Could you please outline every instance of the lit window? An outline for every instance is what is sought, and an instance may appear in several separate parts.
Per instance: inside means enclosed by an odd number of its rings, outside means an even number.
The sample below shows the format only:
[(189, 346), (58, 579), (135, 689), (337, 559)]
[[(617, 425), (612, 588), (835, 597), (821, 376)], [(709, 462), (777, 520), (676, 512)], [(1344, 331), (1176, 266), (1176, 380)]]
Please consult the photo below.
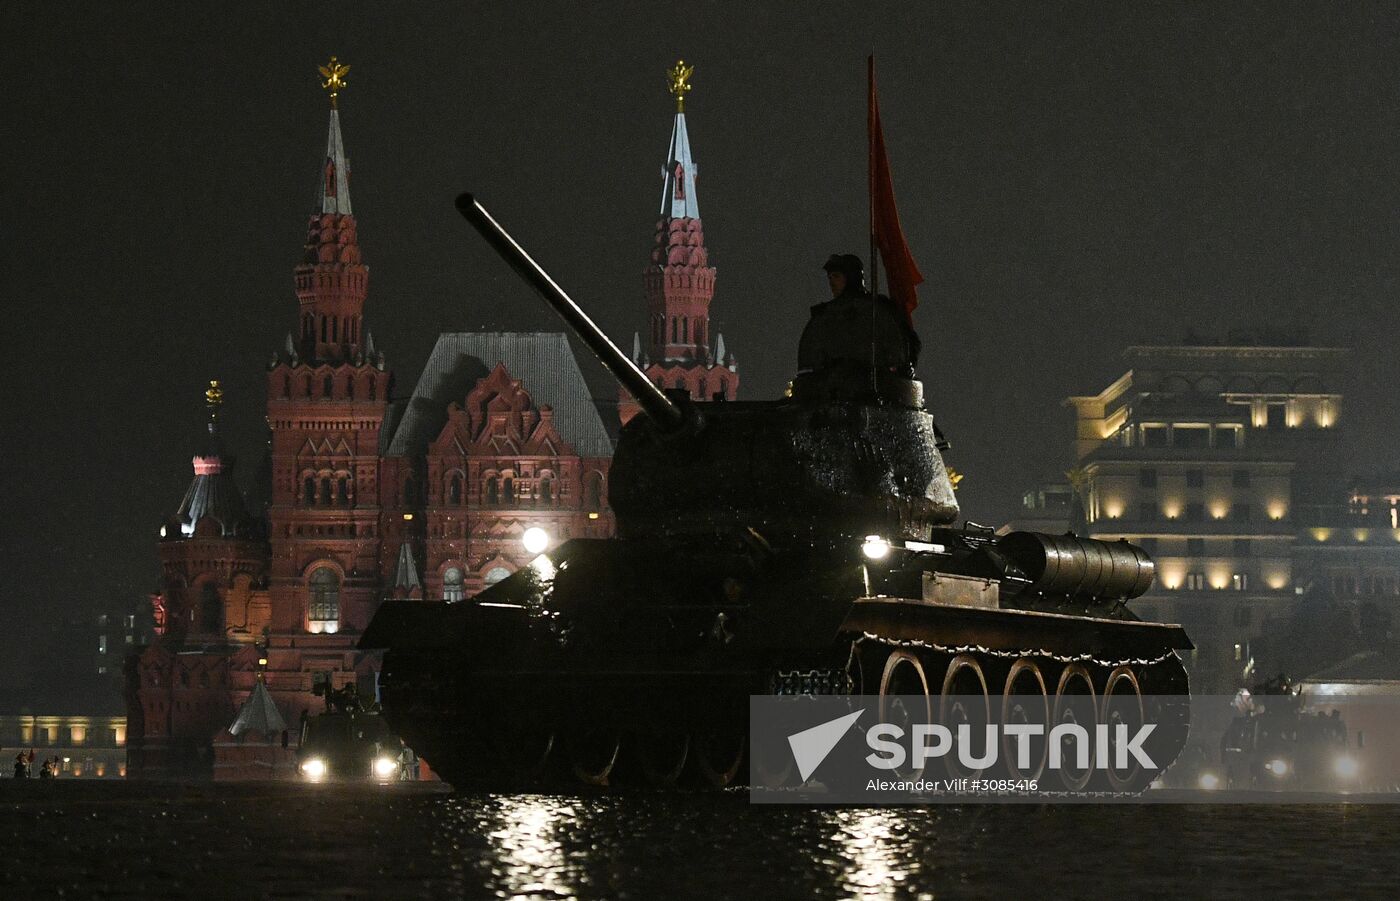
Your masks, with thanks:
[(340, 580), (334, 570), (328, 567), (321, 567), (314, 572), (309, 581), (310, 594), (309, 601), (309, 627), (311, 632), (334, 632), (338, 630), (339, 618), (339, 602)]
[(487, 572), (484, 578), (484, 583), (487, 588), (501, 581), (510, 575), (510, 570), (504, 567), (497, 567), (493, 568)]
[(1232, 585), (1235, 591), (1244, 591), (1248, 589), (1248, 574), (1236, 573), (1232, 577)]

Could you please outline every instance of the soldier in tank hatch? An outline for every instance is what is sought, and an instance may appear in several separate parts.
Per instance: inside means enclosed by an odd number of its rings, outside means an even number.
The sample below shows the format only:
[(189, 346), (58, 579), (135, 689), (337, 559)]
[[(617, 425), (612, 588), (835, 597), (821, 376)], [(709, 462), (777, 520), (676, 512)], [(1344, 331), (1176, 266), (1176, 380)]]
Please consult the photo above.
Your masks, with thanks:
[(811, 307), (811, 317), (800, 339), (798, 355), (798, 372), (812, 372), (834, 368), (851, 370), (853, 375), (871, 368), (905, 378), (913, 378), (921, 343), (907, 319), (885, 295), (872, 296), (866, 288), (862, 260), (853, 254), (832, 254), (824, 266), (833, 299)]

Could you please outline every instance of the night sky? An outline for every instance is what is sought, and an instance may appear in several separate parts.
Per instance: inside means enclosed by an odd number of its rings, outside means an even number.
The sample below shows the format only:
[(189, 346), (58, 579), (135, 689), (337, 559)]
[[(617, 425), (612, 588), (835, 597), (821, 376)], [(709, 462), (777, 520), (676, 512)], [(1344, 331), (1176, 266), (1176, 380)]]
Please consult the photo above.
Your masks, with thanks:
[(948, 462), (968, 475), (960, 494), (966, 516), (995, 524), (1013, 515), (1021, 491), (1069, 466), (1071, 428), (1062, 397), (1097, 391), (1121, 371), (1124, 346), (1240, 327), (1306, 327), (1315, 342), (1355, 347), (1357, 376), (1346, 419), (1356, 451), (1338, 467), (1350, 471), (1396, 466), (1400, 248), (1400, 15), (1393, 4), (954, 4), (690, 3), (414, 4), (6, 4), (0, 10), (4, 159), (1, 204), (6, 392), (0, 552), (1, 668), (44, 621), (154, 589), (156, 528), (180, 502), (203, 417), (199, 394), (209, 377), (225, 382), (227, 431), (246, 483), (261, 451), (265, 364), (297, 320), (292, 281), (323, 158), (328, 106), (314, 69), (333, 53), (353, 67), (340, 103), (360, 239), (371, 274), (367, 322), (407, 395), (439, 331), (485, 328), (559, 330), (557, 322), (454, 212), (454, 195), (472, 189), (625, 348), (644, 319), (641, 273), (650, 247), (673, 108), (662, 74), (680, 55), (697, 67), (687, 110), (707, 242), (719, 274), (712, 319), (740, 363), (744, 399), (776, 397), (794, 370), (796, 340), (811, 305), (829, 296), (820, 266), (831, 251), (866, 253), (864, 57), (877, 54), (882, 110), (906, 235), (927, 278), (916, 317), (931, 408), (954, 445)]

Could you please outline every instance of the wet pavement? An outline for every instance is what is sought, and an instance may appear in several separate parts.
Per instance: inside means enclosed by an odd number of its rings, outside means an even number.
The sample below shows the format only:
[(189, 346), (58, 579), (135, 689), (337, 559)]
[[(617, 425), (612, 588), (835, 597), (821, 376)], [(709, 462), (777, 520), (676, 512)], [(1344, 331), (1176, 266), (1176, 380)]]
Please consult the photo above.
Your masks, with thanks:
[(1400, 873), (1400, 808), (1392, 804), (1048, 806), (983, 806), (871, 809), (751, 806), (745, 793), (657, 795), (454, 795), (430, 786), (257, 785), (199, 786), (2, 780), (0, 784), (0, 830), (6, 850), (0, 873), (0, 899), (61, 897), (402, 898), (479, 897), (689, 899), (741, 897), (786, 898), (1233, 897), (1394, 897)]

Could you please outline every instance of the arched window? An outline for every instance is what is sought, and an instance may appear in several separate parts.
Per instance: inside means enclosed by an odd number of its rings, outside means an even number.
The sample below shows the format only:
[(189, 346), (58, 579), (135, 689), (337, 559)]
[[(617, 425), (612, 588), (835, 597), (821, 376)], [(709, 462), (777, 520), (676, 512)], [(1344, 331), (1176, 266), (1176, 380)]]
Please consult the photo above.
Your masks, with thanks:
[(349, 506), (348, 477), (340, 477), (337, 481), (337, 503), (344, 506)]
[(323, 314), (320, 318), (320, 339), (323, 344), (327, 339), (327, 322), (326, 318)]
[(501, 581), (510, 575), (510, 570), (502, 566), (492, 567), (485, 575), (484, 580), (484, 586), (489, 588)]
[(282, 396), (289, 399), (291, 391), (291, 382), (290, 375), (284, 375), (283, 383)]
[(672, 344), (677, 343), (678, 327), (678, 323), (677, 319), (673, 317), (671, 321), (671, 334), (670, 338)]
[(211, 582), (207, 582), (202, 586), (199, 618), (200, 630), (207, 633), (215, 634), (222, 633), (223, 629), (224, 611), (223, 601), (216, 585)]
[(499, 504), (499, 481), (497, 475), (491, 475), (486, 482), (486, 505), (493, 506)]
[(316, 502), (316, 482), (313, 477), (307, 476), (304, 481), (303, 496), (303, 502), (308, 506), (314, 506)]
[(552, 504), (553, 500), (553, 494), (552, 479), (547, 473), (540, 478), (539, 489), (537, 495), (538, 499), (545, 504)]
[(305, 396), (308, 398), (312, 397), (312, 386), (313, 384), (311, 375), (307, 375), (304, 380), (304, 386)]
[(595, 471), (585, 475), (583, 501), (585, 510), (589, 512), (598, 512), (602, 506), (603, 481), (601, 475)]
[(326, 375), (323, 380), (323, 397), (331, 397), (333, 394), (333, 377), (330, 375)]
[(417, 502), (417, 492), (415, 479), (410, 475), (405, 479), (403, 487), (403, 502), (404, 506), (414, 506)]
[(368, 391), (368, 398), (372, 400), (376, 398), (377, 380), (375, 376), (371, 375), (369, 380)]
[(697, 394), (697, 398), (701, 400), (705, 400), (709, 399), (707, 392), (708, 385), (706, 380), (703, 376), (698, 380)]
[(346, 379), (346, 390), (345, 395), (347, 400), (354, 400), (354, 379), (352, 375)]
[(503, 481), (502, 492), (502, 500), (504, 504), (513, 504), (515, 500), (514, 480), (512, 476), (506, 476)]
[(338, 330), (338, 317), (332, 317), (331, 322), (331, 341), (334, 343), (339, 341)]
[(454, 473), (451, 478), (449, 485), (449, 504), (458, 505), (462, 503), (462, 493), (463, 483), (461, 475)]
[(681, 338), (682, 343), (689, 343), (689, 319), (682, 319), (681, 322), (682, 329)]
[(457, 567), (449, 567), (444, 574), (443, 597), (447, 602), (454, 602), (463, 600), (465, 596), (464, 581), (464, 571)]
[(331, 505), (333, 501), (331, 481), (329, 477), (322, 477), (320, 485), (320, 497), (319, 502), (323, 505), (327, 506)]
[(340, 578), (331, 567), (322, 566), (314, 571), (309, 580), (309, 596), (308, 619), (310, 632), (337, 632), (339, 623), (339, 606)]

